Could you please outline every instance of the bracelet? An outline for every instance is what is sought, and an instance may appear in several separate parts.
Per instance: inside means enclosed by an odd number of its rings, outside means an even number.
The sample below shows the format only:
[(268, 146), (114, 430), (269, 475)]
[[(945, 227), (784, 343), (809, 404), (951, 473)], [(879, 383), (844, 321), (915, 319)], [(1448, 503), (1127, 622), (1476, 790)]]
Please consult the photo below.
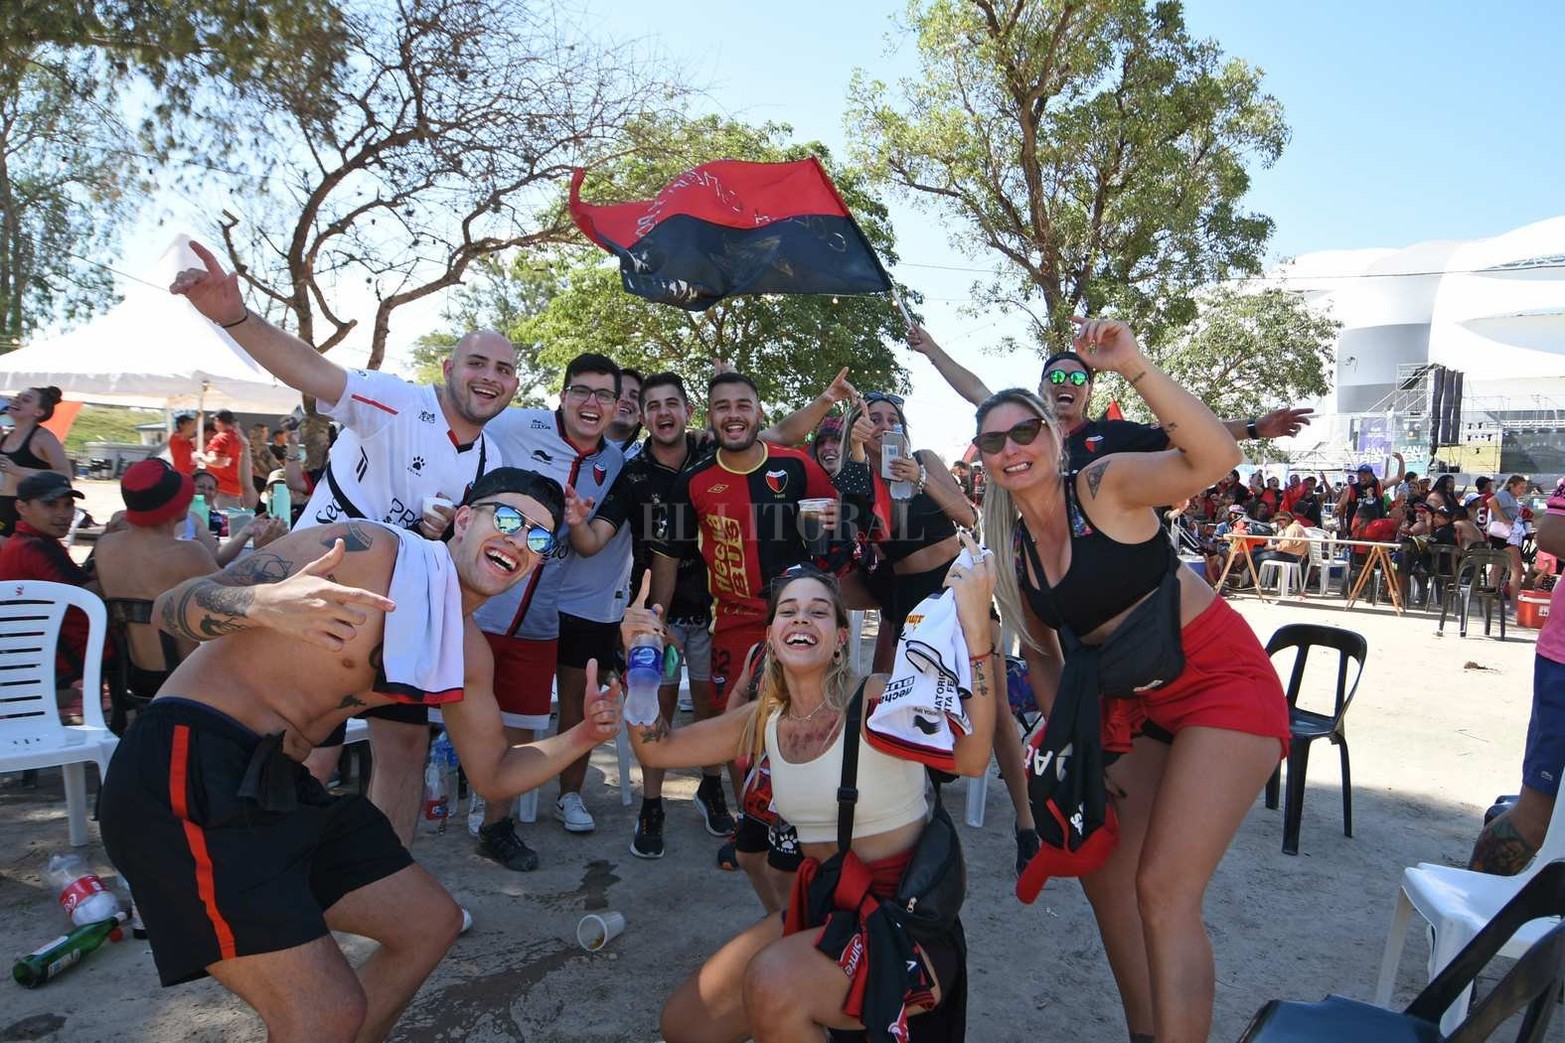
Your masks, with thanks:
[(234, 328), (248, 320), (251, 314), (246, 306), (240, 318), (230, 323), (219, 323), (220, 328), (225, 329), (230, 329)]
[(968, 661), (975, 664), (987, 660), (995, 654), (995, 651), (992, 647), (988, 652), (977, 655), (968, 655)]
[(1247, 437), (1250, 439), (1259, 439), (1259, 434), (1256, 420), (1253, 418), (1247, 421), (1246, 426)]

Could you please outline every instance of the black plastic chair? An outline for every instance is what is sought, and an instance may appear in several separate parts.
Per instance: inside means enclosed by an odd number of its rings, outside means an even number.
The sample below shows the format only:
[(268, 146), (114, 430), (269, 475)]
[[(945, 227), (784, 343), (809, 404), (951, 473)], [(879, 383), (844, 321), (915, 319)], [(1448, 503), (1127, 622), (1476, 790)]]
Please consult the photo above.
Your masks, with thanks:
[(1499, 617), (1499, 639), (1504, 641), (1506, 633), (1506, 607), (1509, 601), (1505, 592), (1510, 578), (1510, 562), (1506, 552), (1492, 547), (1474, 547), (1463, 554), (1457, 566), (1454, 580), (1447, 587), (1437, 631), (1442, 634), (1448, 614), (1455, 607), (1459, 624), (1459, 635), (1465, 637), (1473, 602), (1477, 600), (1483, 616), (1485, 636), (1490, 635), (1494, 615)]
[(1450, 544), (1430, 544), (1427, 549), (1429, 556), (1425, 576), (1426, 587), (1425, 609), (1432, 611), (1436, 604), (1444, 606), (1450, 589), (1454, 586), (1461, 559), (1465, 552), (1460, 547)]
[(1542, 1043), (1552, 1018), (1555, 998), (1565, 981), (1565, 922), (1554, 927), (1517, 961), (1450, 1036), (1442, 1035), (1438, 1024), (1443, 1013), (1467, 990), (1518, 929), (1537, 918), (1565, 915), (1565, 861), (1556, 861), (1543, 868), (1401, 1012), (1330, 994), (1319, 1003), (1271, 1000), (1258, 1011), (1238, 1043), (1314, 1043), (1323, 1039), (1338, 1043), (1476, 1043), (1490, 1039), (1507, 1020), (1524, 1010), (1515, 1043)]
[[(1310, 745), (1317, 739), (1326, 738), (1339, 747), (1342, 779), (1343, 819), (1345, 836), (1352, 837), (1351, 779), (1349, 749), (1344, 730), (1344, 719), (1362, 675), (1368, 645), (1362, 635), (1338, 628), (1308, 624), (1290, 624), (1279, 629), (1266, 646), (1269, 657), (1290, 647), (1298, 650), (1286, 689), (1290, 718), (1290, 748), (1287, 760), (1286, 795), (1282, 852), (1296, 856), (1298, 849)], [(1310, 648), (1319, 646), (1339, 652), (1339, 660), (1333, 712), (1329, 715), (1298, 708), (1298, 700)], [(1282, 769), (1280, 765), (1265, 785), (1265, 803), (1268, 808), (1277, 809)], [(1350, 659), (1358, 663), (1350, 684), (1348, 678)]]

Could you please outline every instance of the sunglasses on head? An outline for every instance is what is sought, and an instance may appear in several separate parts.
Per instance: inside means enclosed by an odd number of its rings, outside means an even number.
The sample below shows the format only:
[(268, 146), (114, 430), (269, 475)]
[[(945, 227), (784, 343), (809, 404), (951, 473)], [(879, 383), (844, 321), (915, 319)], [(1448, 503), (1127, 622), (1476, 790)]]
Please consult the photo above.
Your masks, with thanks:
[(554, 550), (555, 536), (551, 529), (529, 519), (517, 508), (492, 501), (471, 504), (471, 510), (492, 509), (492, 520), (495, 530), (508, 537), (513, 536), (525, 529), (525, 542), (529, 550), (536, 554), (546, 554)]
[(1004, 431), (993, 431), (980, 434), (972, 439), (972, 443), (982, 452), (991, 455), (1000, 452), (1004, 447), (1007, 437), (1018, 446), (1029, 445), (1036, 439), (1045, 422), (1042, 418), (1035, 417), (1018, 423)]
[(866, 404), (883, 401), (887, 402), (896, 407), (901, 408), (904, 404), (904, 399), (900, 396), (895, 394), (877, 391), (872, 391), (863, 395), (863, 400)]
[(1074, 386), (1079, 387), (1084, 386), (1090, 379), (1087, 373), (1081, 370), (1067, 371), (1060, 369), (1053, 369), (1045, 375), (1048, 383), (1058, 386), (1068, 382)]

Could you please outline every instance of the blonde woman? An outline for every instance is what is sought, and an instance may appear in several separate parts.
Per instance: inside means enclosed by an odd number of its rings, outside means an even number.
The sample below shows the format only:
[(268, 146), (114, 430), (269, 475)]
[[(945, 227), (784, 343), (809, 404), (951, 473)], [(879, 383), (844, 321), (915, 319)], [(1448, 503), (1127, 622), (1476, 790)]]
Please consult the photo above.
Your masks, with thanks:
[[(1111, 799), (1100, 865), (1079, 867), (1119, 987), (1132, 1041), (1205, 1043), (1212, 1016), (1215, 965), (1201, 915), (1205, 888), (1245, 814), (1287, 746), (1287, 707), (1274, 670), (1247, 624), (1190, 571), (1182, 567), (1160, 525), (1155, 508), (1195, 494), (1222, 478), (1240, 458), (1234, 438), (1207, 408), (1144, 357), (1127, 325), (1091, 320), (1079, 332), (1077, 351), (1093, 369), (1117, 371), (1143, 396), (1169, 437), (1171, 448), (1162, 452), (1111, 454), (1071, 472), (1060, 433), (1042, 399), (1015, 388), (992, 396), (979, 408), (977, 444), (990, 482), (982, 512), (986, 543), (1015, 549), (1014, 566), (1000, 569), (996, 589), (1002, 613), (1022, 635), (1036, 693), (1050, 721), (1071, 719), (1073, 708), (1102, 702), (1097, 724), (1105, 754), (1119, 754), (1098, 783), (1098, 806)], [(1038, 865), (1060, 853), (1046, 844)], [(1119, 834), (1113, 845), (1112, 821), (1117, 814)], [(1017, 891), (1027, 899), (1028, 873)]]
[[(904, 1021), (912, 1040), (961, 1040), (965, 1015), (965, 948), (959, 922), (948, 935), (914, 940), (892, 918), (877, 916), (880, 901), (893, 893), (930, 816), (924, 765), (880, 752), (860, 736), (844, 735), (850, 702), (862, 691), (862, 721), (867, 720), (888, 679), (880, 674), (856, 683), (847, 652), (849, 617), (834, 577), (810, 566), (794, 566), (774, 581), (767, 611), (766, 663), (754, 705), (671, 732), (665, 721), (629, 728), (633, 747), (644, 767), (692, 767), (728, 760), (740, 751), (770, 760), (772, 796), (777, 812), (796, 828), (804, 856), (784, 918), (770, 915), (726, 944), (675, 991), (662, 1012), (662, 1031), (669, 1042), (820, 1040), (824, 1029), (861, 1030), (866, 1020), (883, 1026)], [(1004, 680), (990, 640), (989, 611), (995, 572), (992, 556), (982, 556), (970, 536), (963, 536), (979, 563), (971, 568), (953, 564), (947, 579), (973, 662), (972, 696), (965, 703), (973, 731), (956, 737), (954, 755), (958, 772), (977, 776), (988, 764), (993, 723)], [(842, 861), (843, 879), (862, 868), (871, 880), (863, 904), (845, 910), (822, 865), (837, 852), (838, 792), (845, 743), (859, 742), (852, 848)], [(663, 630), (656, 610), (630, 609), (622, 628), (627, 644), (639, 632)], [(844, 973), (839, 957), (864, 945), (852, 976)]]

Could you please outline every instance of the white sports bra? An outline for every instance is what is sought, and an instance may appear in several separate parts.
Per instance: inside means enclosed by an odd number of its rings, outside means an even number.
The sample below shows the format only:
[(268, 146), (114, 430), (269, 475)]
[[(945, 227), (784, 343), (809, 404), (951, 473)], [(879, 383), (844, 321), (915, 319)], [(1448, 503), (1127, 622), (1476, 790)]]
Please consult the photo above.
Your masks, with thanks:
[[(774, 807), (779, 815), (794, 827), (801, 843), (835, 842), (839, 808), (837, 793), (841, 780), (845, 727), (827, 750), (808, 762), (794, 764), (785, 760), (778, 751), (776, 727), (782, 711), (777, 711), (766, 721), (765, 740), (770, 766)], [(855, 808), (853, 835), (855, 839), (884, 833), (927, 817), (928, 808), (925, 796), (926, 771), (920, 763), (883, 754), (860, 737), (856, 787), (859, 795)]]

